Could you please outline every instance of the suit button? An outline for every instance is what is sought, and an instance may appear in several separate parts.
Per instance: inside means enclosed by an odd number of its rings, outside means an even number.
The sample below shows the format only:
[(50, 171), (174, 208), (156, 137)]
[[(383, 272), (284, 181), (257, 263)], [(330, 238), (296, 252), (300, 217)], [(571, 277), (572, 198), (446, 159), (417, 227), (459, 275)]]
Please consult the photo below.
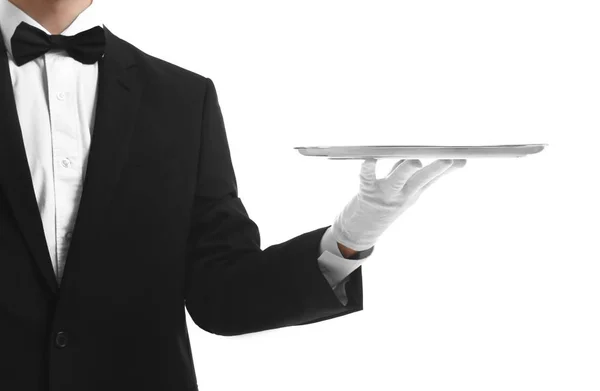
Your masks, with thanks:
[(56, 334), (55, 343), (58, 348), (63, 348), (67, 346), (68, 338), (68, 336), (66, 332), (61, 331)]

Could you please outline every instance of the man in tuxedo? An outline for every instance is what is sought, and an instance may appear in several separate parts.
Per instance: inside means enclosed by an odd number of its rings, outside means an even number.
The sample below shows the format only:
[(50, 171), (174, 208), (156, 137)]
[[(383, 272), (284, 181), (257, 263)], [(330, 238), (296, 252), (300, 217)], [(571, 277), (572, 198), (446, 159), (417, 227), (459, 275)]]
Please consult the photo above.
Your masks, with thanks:
[(361, 167), (359, 192), (348, 202), (331, 225), (319, 228), (261, 250), (259, 231), (240, 200), (223, 120), (213, 80), (149, 55), (116, 36), (102, 22), (97, 3), (90, 0), (0, 0), (0, 313), (0, 332), (4, 337), (0, 353), (0, 390), (39, 391), (186, 391), (198, 389), (187, 329), (185, 308), (197, 326), (209, 332), (226, 336), (318, 322), (362, 310), (361, 264), (371, 255), (376, 240), (436, 179), (465, 164), (465, 160), (438, 160), (424, 168), (418, 160), (399, 160), (386, 178), (375, 178), (375, 159), (366, 159)]

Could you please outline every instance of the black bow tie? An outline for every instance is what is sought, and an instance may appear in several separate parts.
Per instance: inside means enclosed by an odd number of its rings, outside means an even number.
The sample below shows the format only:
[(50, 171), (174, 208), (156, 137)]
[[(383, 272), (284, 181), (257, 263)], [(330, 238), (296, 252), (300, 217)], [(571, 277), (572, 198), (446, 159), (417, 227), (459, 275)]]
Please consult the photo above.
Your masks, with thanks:
[(11, 39), (12, 52), (15, 63), (20, 66), (40, 56), (50, 50), (54, 49), (65, 50), (71, 57), (80, 62), (86, 64), (93, 64), (104, 56), (105, 40), (104, 29), (100, 26), (96, 26), (72, 36), (56, 35), (48, 35), (43, 31), (25, 22), (21, 22), (17, 27)]

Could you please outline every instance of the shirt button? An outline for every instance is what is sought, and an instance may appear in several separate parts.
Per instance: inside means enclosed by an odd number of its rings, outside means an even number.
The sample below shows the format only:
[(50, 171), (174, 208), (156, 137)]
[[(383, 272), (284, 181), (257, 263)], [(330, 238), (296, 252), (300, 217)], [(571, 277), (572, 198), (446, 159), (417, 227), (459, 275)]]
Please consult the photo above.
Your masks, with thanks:
[(68, 167), (69, 167), (71, 163), (69, 159), (68, 158), (64, 158), (66, 159), (63, 159), (61, 163), (63, 167), (67, 168)]
[(58, 92), (56, 96), (58, 100), (64, 100), (65, 96), (65, 93), (63, 92)]
[(66, 332), (62, 331), (61, 331), (56, 334), (55, 343), (56, 347), (61, 348), (63, 348), (67, 346), (68, 340), (68, 336)]
[(70, 231), (65, 234), (67, 235), (65, 235), (68, 240), (70, 240), (72, 236), (72, 232)]

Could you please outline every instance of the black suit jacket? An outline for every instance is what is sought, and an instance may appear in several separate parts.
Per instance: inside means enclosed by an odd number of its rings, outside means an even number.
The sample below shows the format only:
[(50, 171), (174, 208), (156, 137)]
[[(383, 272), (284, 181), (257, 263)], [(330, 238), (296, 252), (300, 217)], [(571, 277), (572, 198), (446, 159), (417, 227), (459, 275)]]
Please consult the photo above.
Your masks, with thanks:
[(0, 391), (186, 391), (198, 389), (187, 329), (185, 307), (196, 325), (209, 332), (229, 336), (326, 320), (363, 309), (361, 267), (352, 273), (346, 287), (349, 300), (346, 307), (341, 304), (318, 268), (319, 242), (328, 225), (261, 250), (259, 231), (240, 200), (225, 130), (214, 84), (210, 79), (144, 53), (105, 29), (107, 41), (105, 57), (100, 61), (97, 109), (84, 185), (63, 279), (59, 287), (53, 270), (34, 193), (16, 109), (4, 43), (0, 37), (0, 343)]

